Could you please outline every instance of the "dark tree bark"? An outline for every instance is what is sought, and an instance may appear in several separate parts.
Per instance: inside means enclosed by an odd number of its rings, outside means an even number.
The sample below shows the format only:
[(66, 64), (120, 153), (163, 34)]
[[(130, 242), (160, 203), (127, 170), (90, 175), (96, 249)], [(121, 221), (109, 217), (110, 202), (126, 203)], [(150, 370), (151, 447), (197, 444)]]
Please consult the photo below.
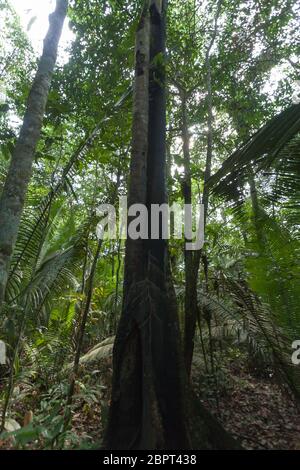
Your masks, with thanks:
[[(114, 349), (114, 366), (112, 398), (109, 419), (104, 446), (109, 449), (176, 449), (190, 447), (184, 409), (184, 389), (181, 374), (183, 369), (180, 359), (179, 336), (176, 307), (168, 280), (167, 243), (162, 237), (162, 227), (158, 240), (128, 240), (126, 248), (123, 309)], [(161, 204), (166, 202), (165, 166), (166, 162), (166, 119), (165, 76), (162, 58), (165, 53), (165, 27), (166, 1), (158, 0), (149, 0), (146, 5), (138, 28), (136, 42), (136, 64), (133, 127), (133, 142), (129, 196), (129, 203), (146, 203), (148, 208), (153, 204)], [(149, 233), (151, 230), (151, 220), (149, 219)]]
[[(198, 310), (197, 301), (197, 282), (200, 259), (197, 253), (184, 249), (185, 271), (185, 316), (184, 339), (184, 348), (185, 366), (188, 377), (190, 377), (194, 347), (194, 338), (195, 334)], [(182, 189), (185, 204), (192, 205), (192, 185), (190, 165), (190, 141), (187, 111), (187, 93), (181, 89), (182, 126), (183, 153), (184, 159), (184, 179)]]
[[(171, 280), (167, 253), (168, 247), (162, 236), (162, 226), (157, 240), (128, 240), (126, 247), (123, 309), (114, 346), (112, 396), (108, 423), (103, 446), (108, 450), (145, 449), (188, 449), (194, 447), (206, 449), (235, 447), (235, 443), (212, 417), (207, 415), (201, 404), (189, 391), (181, 350), (175, 292)], [(165, 55), (165, 19), (167, 2), (163, 0), (147, 0), (136, 35), (136, 59), (133, 128), (133, 141), (129, 196), (130, 204), (146, 202), (148, 209), (154, 204), (163, 204), (166, 200), (166, 105), (165, 72), (158, 59)]]
[(13, 153), (7, 177), (0, 201), (0, 309), (4, 298), (10, 263), (16, 241), (28, 185), (31, 177), (32, 167), (35, 151), (40, 135), (47, 100), (54, 68), (56, 62), (58, 45), (67, 11), (68, 0), (57, 0), (55, 11), (49, 16), (49, 29), (45, 39), (43, 51), (35, 78), (28, 98), (26, 110), (20, 134)]

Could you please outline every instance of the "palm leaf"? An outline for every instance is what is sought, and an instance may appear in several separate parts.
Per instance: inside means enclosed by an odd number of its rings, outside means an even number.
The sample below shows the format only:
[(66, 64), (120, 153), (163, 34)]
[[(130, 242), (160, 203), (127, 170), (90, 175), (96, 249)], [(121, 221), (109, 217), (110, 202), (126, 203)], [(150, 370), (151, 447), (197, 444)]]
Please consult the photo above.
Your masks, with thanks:
[(211, 177), (207, 183), (209, 189), (215, 193), (228, 199), (240, 198), (241, 193), (241, 189), (249, 174), (249, 166), (256, 166), (256, 171), (264, 170), (265, 171), (273, 165), (279, 154), (296, 134), (300, 132), (300, 103), (290, 107), (275, 117), (260, 129), (243, 145), (227, 158), (220, 169)]

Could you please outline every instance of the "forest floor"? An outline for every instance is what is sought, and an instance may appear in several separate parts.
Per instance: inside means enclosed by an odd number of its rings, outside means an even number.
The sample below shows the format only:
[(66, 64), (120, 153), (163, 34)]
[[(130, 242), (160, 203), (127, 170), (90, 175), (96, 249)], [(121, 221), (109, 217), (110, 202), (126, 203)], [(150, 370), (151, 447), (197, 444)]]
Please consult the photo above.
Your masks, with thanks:
[[(238, 358), (234, 359), (230, 358), (220, 372), (216, 366), (215, 379), (209, 375), (209, 380), (199, 373), (198, 361), (194, 359), (194, 365), (192, 377), (195, 390), (202, 403), (206, 406), (230, 434), (239, 440), (244, 448), (250, 450), (258, 449), (279, 450), (285, 450), (300, 449), (300, 411), (288, 392), (276, 382), (272, 371), (266, 370), (264, 374), (249, 370), (249, 366)], [(218, 393), (211, 391), (217, 389)]]
[[(244, 364), (244, 359), (238, 356), (227, 358), (221, 372), (216, 370), (216, 374), (220, 383), (216, 384), (216, 380), (209, 375), (202, 375), (203, 364), (197, 351), (194, 357), (192, 379), (194, 388), (201, 401), (212, 413), (233, 437), (238, 438), (244, 448), (249, 450), (260, 449), (300, 449), (300, 413), (288, 392), (277, 384), (271, 372), (267, 370), (263, 376), (258, 376), (256, 371), (250, 372), (248, 366)], [(96, 407), (93, 411), (93, 420), (84, 418), (81, 413), (75, 414), (73, 422), (74, 432), (85, 432), (89, 429), (91, 435), (99, 436), (99, 422), (101, 418), (101, 409)], [(106, 384), (110, 383), (111, 366), (109, 358), (106, 362)], [(217, 397), (213, 389), (217, 386), (218, 391)]]
[[(258, 375), (257, 371), (252, 371), (238, 351), (226, 355), (226, 359), (222, 358), (222, 367), (218, 369), (216, 361), (214, 377), (210, 374), (203, 374), (203, 363), (201, 354), (197, 350), (193, 362), (192, 382), (195, 391), (206, 408), (210, 410), (218, 420), (231, 435), (239, 440), (245, 449), (300, 449), (300, 413), (288, 393), (276, 383), (273, 375), (268, 369)], [(97, 363), (97, 370), (92, 372), (96, 365), (85, 364), (83, 371), (84, 375), (76, 392), (72, 417), (72, 428), (65, 443), (67, 448), (87, 447), (100, 445), (109, 405), (112, 368), (111, 350)], [(21, 417), (28, 411), (28, 393), (31, 398), (30, 408), (35, 416), (40, 413), (38, 399), (39, 391), (32, 389), (25, 394), (22, 384), (18, 385), (21, 395), (27, 397), (25, 401), (15, 399), (11, 414), (22, 426)], [(0, 441), (0, 448), (14, 449), (14, 440)], [(27, 444), (26, 449), (43, 448), (43, 441), (36, 441), (35, 444)], [(85, 379), (95, 372), (96, 373), (92, 386), (89, 378)], [(101, 392), (97, 394), (99, 387), (99, 377), (101, 384)], [(35, 402), (31, 400), (35, 396)], [(84, 384), (85, 380), (90, 382)]]

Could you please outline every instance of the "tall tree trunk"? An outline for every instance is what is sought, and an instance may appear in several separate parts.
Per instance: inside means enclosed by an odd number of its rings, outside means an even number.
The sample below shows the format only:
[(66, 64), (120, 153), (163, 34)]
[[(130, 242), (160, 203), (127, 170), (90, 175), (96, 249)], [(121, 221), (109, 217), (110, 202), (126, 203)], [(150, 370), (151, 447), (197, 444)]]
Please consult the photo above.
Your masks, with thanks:
[[(188, 377), (190, 377), (194, 347), (194, 338), (195, 334), (198, 310), (197, 303), (197, 282), (200, 258), (192, 251), (184, 249), (185, 271), (185, 316), (184, 339), (184, 353), (186, 370)], [(184, 159), (184, 179), (182, 187), (183, 191), (184, 203), (188, 205), (192, 205), (192, 185), (190, 165), (190, 141), (187, 111), (187, 96), (185, 91), (181, 89), (182, 126), (183, 153)]]
[(267, 246), (267, 241), (263, 231), (262, 221), (261, 220), (262, 214), (262, 210), (260, 206), (254, 173), (253, 170), (250, 166), (248, 167), (249, 175), (248, 180), (250, 188), (250, 193), (252, 209), (252, 213), (253, 223), (255, 228), (258, 245), (259, 251), (264, 254)]
[(207, 137), (207, 151), (205, 171), (204, 180), (204, 184), (203, 197), (202, 202), (204, 206), (204, 223), (206, 227), (208, 209), (209, 201), (209, 191), (207, 186), (207, 182), (211, 176), (212, 165), (213, 151), (213, 102), (212, 80), (211, 69), (211, 51), (215, 42), (218, 30), (218, 21), (221, 11), (222, 4), (222, 0), (219, 0), (217, 4), (217, 8), (214, 20), (214, 25), (212, 37), (207, 49), (206, 54), (206, 58), (205, 62), (206, 68), (207, 97), (207, 126), (208, 130)]
[[(194, 340), (198, 313), (197, 308), (197, 281), (201, 257), (203, 254), (203, 249), (196, 252), (189, 254), (185, 251), (185, 269), (186, 279), (185, 302), (185, 361), (187, 373), (190, 377), (194, 346)], [(207, 187), (207, 182), (211, 175), (211, 171), (213, 151), (213, 111), (210, 54), (216, 38), (218, 25), (218, 20), (221, 9), (222, 0), (219, 0), (214, 21), (214, 25), (213, 34), (206, 51), (206, 58), (205, 63), (206, 67), (207, 99), (207, 110), (208, 114), (207, 121), (208, 132), (207, 137), (207, 150), (205, 171), (204, 178), (204, 187), (202, 199), (202, 203), (204, 207), (204, 226), (206, 226), (209, 200), (209, 191)], [(190, 165), (187, 122), (186, 111), (186, 101), (182, 100), (183, 132), (183, 140), (185, 168), (185, 187), (190, 189), (185, 189), (184, 193), (185, 203), (188, 204), (191, 202), (187, 202), (191, 197), (191, 180), (189, 172)]]
[[(167, 243), (162, 237), (162, 227), (158, 240), (128, 240), (126, 248), (123, 309), (114, 349), (114, 365), (112, 399), (104, 447), (110, 449), (176, 449), (189, 447), (184, 409), (183, 384), (180, 374), (182, 369), (179, 352), (179, 332), (175, 305), (168, 285), (167, 266)], [(163, 204), (166, 200), (165, 168), (166, 158), (166, 114), (165, 81), (163, 62), (165, 51), (165, 19), (167, 2), (160, 0), (148, 0), (138, 27), (136, 42), (136, 60), (133, 129), (133, 142), (129, 196), (129, 203), (146, 203), (148, 208), (155, 204)], [(149, 218), (149, 234), (151, 230), (151, 219)]]
[(67, 406), (71, 405), (73, 398), (75, 387), (76, 380), (78, 376), (79, 367), (80, 363), (80, 358), (82, 350), (85, 332), (89, 314), (91, 309), (91, 305), (94, 291), (94, 285), (98, 262), (101, 250), (102, 244), (102, 240), (99, 240), (97, 246), (96, 253), (95, 253), (88, 282), (87, 288), (84, 290), (86, 295), (82, 318), (80, 318), (80, 322), (77, 341), (74, 361), (72, 375), (69, 386), (66, 402)]
[(35, 78), (28, 98), (26, 111), (19, 137), (14, 150), (5, 184), (0, 201), (0, 309), (4, 298), (10, 263), (16, 241), (27, 190), (31, 175), (34, 156), (36, 148), (40, 135), (47, 100), (54, 68), (56, 62), (58, 45), (67, 11), (68, 0), (57, 0), (55, 11), (49, 16), (49, 29), (45, 39), (43, 51)]

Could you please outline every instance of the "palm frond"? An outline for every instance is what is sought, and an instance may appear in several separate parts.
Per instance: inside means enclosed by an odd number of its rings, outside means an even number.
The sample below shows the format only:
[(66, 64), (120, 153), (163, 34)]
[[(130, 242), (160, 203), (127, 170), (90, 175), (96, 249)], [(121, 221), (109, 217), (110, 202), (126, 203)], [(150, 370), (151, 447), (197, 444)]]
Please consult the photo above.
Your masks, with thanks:
[(249, 175), (249, 166), (256, 167), (256, 171), (265, 171), (273, 165), (280, 153), (290, 141), (300, 130), (300, 103), (290, 107), (275, 117), (260, 129), (242, 146), (226, 159), (222, 166), (209, 180), (207, 184), (209, 189), (219, 195), (228, 199), (239, 199), (241, 194), (241, 189), (246, 180)]

